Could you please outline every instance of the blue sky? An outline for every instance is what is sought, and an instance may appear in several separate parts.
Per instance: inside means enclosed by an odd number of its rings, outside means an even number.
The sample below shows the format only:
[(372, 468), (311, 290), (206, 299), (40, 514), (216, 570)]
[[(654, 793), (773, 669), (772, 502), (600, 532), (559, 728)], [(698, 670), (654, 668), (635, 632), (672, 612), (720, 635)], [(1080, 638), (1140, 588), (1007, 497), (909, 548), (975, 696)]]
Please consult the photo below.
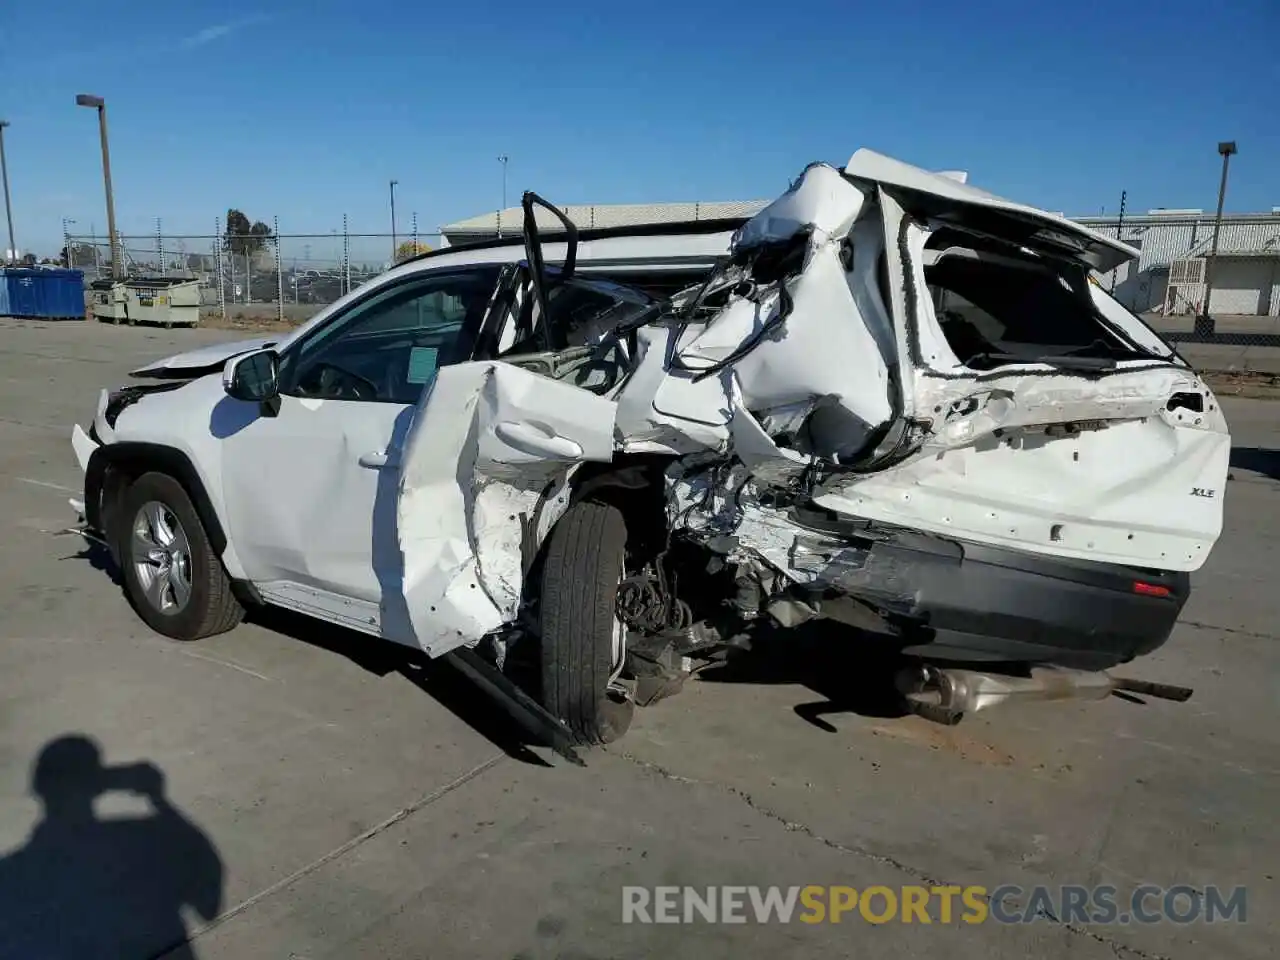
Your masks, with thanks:
[(967, 169), (974, 184), (1069, 215), (1115, 211), (1124, 188), (1132, 211), (1158, 206), (1214, 208), (1219, 170), (1216, 141), (1236, 138), (1228, 210), (1267, 210), (1280, 203), (1280, 6), (1275, 0), (1148, 0), (1054, 3), (971, 0), (965, 3), (671, 0), (624, 4), (261, 2), (61, 2), (51, 5), (9, 3), (0, 26), (0, 116), (13, 124), (5, 133), (19, 246), (57, 250), (64, 215), (103, 233), (105, 220), (95, 117), (72, 102), (79, 91), (107, 98), (118, 221), (123, 233), (152, 233), (158, 215), (167, 232), (212, 233), (214, 218), (237, 205), (253, 219), (279, 217), (282, 233), (328, 233), (348, 213), (353, 231), (388, 231), (387, 183), (394, 176), (401, 233), (416, 210), (420, 229), (494, 209), (501, 201), (500, 153), (509, 154), (509, 202), (527, 187), (563, 203), (763, 198), (778, 194), (808, 160), (842, 161), (864, 144), (929, 168)]

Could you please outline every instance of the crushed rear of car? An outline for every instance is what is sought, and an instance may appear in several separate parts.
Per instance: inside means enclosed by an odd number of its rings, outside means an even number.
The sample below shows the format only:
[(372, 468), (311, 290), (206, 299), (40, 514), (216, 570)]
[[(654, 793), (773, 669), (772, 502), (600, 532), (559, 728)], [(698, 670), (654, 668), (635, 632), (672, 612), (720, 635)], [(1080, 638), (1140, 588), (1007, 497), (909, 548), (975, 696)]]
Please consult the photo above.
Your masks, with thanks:
[[(1172, 348), (1090, 279), (1135, 256), (1135, 250), (1071, 222), (863, 149), (843, 169), (811, 164), (788, 192), (738, 230), (726, 261), (700, 284), (629, 320), (565, 346), (559, 357), (589, 357), (604, 372), (591, 392), (611, 402), (593, 409), (611, 422), (614, 444), (575, 468), (627, 517), (632, 534), (617, 610), (631, 634), (612, 680), (665, 691), (695, 656), (735, 645), (761, 622), (784, 628), (822, 619), (850, 626), (849, 642), (902, 655), (901, 689), (919, 710), (944, 721), (1013, 697), (1100, 697), (1120, 687), (1180, 700), (1190, 692), (1097, 673), (1153, 651), (1168, 638), (1198, 570), (1220, 533), (1230, 438), (1213, 393)], [(476, 470), (486, 488), (504, 481), (479, 452)], [(573, 415), (551, 432), (574, 438)], [(574, 382), (579, 367), (570, 362), (561, 382)]]

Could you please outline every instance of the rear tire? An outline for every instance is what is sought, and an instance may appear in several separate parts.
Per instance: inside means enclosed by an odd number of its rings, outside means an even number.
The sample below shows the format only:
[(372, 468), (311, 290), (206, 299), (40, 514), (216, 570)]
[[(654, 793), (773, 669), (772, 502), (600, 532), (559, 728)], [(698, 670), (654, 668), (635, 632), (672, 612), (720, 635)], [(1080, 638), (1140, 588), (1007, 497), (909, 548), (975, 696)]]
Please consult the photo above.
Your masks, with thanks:
[(149, 472), (137, 478), (125, 491), (113, 532), (125, 593), (137, 613), (152, 629), (175, 640), (190, 641), (229, 631), (239, 623), (245, 611), (233, 594), (230, 581), (183, 486), (168, 474)]
[(627, 533), (623, 516), (615, 507), (587, 500), (571, 506), (552, 530), (544, 558), (539, 602), (541, 633), (541, 684), (543, 705), (567, 726), (579, 743), (604, 745), (621, 737), (630, 725), (634, 704), (629, 700), (617, 699), (607, 693), (613, 664), (617, 588), (623, 574)]

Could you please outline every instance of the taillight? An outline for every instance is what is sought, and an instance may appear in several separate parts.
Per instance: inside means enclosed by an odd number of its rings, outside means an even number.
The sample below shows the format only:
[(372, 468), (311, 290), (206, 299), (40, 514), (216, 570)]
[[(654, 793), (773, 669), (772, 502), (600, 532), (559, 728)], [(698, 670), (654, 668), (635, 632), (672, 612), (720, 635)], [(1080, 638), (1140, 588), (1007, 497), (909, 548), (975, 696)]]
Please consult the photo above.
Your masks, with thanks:
[(1168, 597), (1172, 596), (1171, 590), (1166, 586), (1138, 581), (1132, 583), (1133, 592), (1142, 595), (1157, 597)]

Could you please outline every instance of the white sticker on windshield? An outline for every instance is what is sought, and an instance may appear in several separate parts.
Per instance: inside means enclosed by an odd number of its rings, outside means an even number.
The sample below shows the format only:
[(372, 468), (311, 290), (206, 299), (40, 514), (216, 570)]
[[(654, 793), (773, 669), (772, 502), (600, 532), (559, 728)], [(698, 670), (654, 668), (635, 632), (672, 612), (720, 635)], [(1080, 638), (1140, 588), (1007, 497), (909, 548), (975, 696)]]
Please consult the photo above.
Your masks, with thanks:
[(438, 359), (438, 349), (433, 347), (413, 347), (410, 354), (407, 378), (408, 383), (422, 384), (430, 380), (436, 371)]

